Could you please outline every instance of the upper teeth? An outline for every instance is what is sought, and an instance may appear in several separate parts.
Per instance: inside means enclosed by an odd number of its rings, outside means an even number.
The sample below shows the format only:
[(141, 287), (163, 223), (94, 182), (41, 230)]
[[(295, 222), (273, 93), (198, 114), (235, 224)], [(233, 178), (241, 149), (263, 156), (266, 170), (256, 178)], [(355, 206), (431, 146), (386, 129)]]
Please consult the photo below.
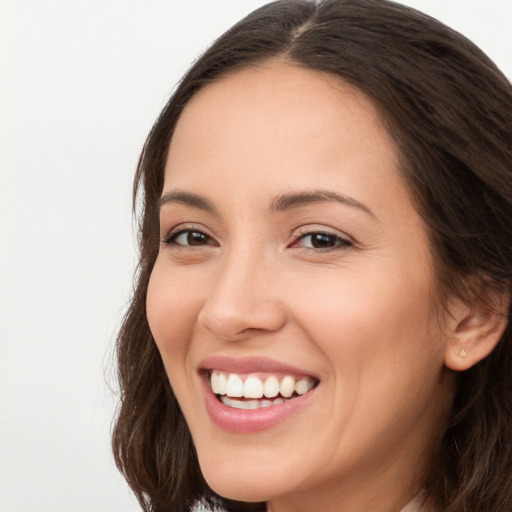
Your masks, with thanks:
[(211, 379), (210, 379), (212, 390), (215, 394), (224, 395), (231, 397), (242, 397), (255, 399), (264, 397), (269, 398), (275, 397), (279, 394), (286, 398), (291, 397), (294, 392), (301, 396), (314, 387), (314, 380), (310, 377), (302, 377), (298, 379), (290, 375), (286, 375), (279, 380), (277, 376), (271, 375), (262, 380), (257, 375), (251, 374), (244, 381), (240, 375), (232, 373), (226, 374), (215, 369), (211, 374)]

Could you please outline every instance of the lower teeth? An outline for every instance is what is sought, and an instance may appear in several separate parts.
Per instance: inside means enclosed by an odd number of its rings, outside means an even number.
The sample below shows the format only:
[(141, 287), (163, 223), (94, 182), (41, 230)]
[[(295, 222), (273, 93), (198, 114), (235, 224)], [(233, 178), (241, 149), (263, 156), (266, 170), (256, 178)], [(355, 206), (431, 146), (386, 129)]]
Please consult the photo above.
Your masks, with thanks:
[(292, 399), (293, 398), (276, 398), (272, 400), (259, 399), (249, 400), (242, 400), (234, 398), (231, 398), (225, 395), (220, 395), (220, 401), (226, 406), (238, 409), (242, 409), (246, 410), (262, 408), (280, 404)]

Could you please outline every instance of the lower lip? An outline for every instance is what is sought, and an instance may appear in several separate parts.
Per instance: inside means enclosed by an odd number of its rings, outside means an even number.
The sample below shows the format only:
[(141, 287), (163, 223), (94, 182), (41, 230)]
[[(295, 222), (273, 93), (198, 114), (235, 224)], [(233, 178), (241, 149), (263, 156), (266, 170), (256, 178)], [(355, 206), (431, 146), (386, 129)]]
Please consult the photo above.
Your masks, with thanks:
[(202, 381), (207, 412), (215, 425), (224, 430), (235, 433), (253, 433), (263, 431), (272, 428), (298, 413), (304, 407), (310, 402), (316, 388), (303, 395), (297, 397), (283, 403), (257, 409), (252, 409), (246, 410), (233, 408), (223, 404), (212, 391), (208, 379), (203, 377)]

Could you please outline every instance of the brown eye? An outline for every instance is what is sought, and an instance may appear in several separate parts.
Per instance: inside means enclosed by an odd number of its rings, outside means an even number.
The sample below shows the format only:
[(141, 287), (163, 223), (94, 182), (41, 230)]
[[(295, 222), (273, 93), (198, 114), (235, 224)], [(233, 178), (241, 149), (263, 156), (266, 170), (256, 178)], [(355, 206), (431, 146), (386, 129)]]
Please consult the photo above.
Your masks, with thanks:
[(202, 246), (207, 245), (212, 243), (211, 238), (203, 232), (194, 230), (186, 229), (188, 230), (182, 230), (170, 235), (165, 241), (166, 244), (172, 244), (180, 246)]
[(344, 239), (336, 235), (328, 233), (317, 232), (315, 233), (310, 233), (302, 235), (295, 243), (294, 245), (309, 249), (327, 250), (330, 249), (343, 248), (353, 245), (350, 241)]
[(336, 237), (329, 235), (319, 233), (317, 234), (309, 235), (310, 239), (310, 245), (314, 248), (323, 249), (332, 247), (336, 245)]

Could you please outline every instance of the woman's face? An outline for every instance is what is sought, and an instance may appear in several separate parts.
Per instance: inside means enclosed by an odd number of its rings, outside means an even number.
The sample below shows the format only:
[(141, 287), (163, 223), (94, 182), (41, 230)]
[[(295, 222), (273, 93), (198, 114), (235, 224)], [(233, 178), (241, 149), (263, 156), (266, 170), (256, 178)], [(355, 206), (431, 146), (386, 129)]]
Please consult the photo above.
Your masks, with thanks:
[(223, 496), (246, 501), (270, 500), (274, 510), (328, 509), (328, 500), (358, 503), (357, 511), (396, 506), (419, 483), (411, 481), (420, 470), (451, 397), (451, 382), (442, 367), (446, 342), (433, 307), (433, 275), (426, 229), (398, 172), (397, 153), (371, 102), (359, 91), (331, 76), (279, 63), (247, 69), (203, 88), (186, 107), (174, 132), (166, 166), (160, 218), (161, 245), (148, 288), (147, 309), (149, 323), (172, 386), (191, 431), (204, 476), (211, 487)]

